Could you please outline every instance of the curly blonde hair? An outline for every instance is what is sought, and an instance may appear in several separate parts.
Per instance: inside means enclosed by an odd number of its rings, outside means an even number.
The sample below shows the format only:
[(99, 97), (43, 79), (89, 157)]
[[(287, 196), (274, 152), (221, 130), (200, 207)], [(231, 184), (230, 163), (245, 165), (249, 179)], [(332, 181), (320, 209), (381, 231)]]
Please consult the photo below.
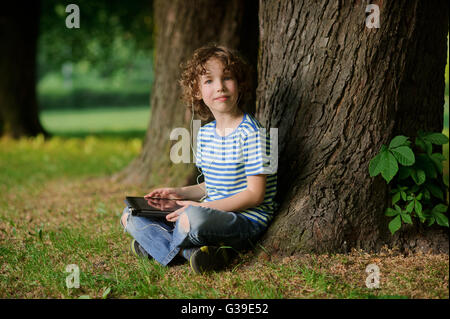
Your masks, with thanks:
[(238, 90), (239, 94), (238, 99), (238, 107), (243, 111), (246, 104), (252, 97), (251, 67), (237, 51), (212, 43), (195, 50), (191, 58), (186, 63), (179, 65), (182, 69), (181, 78), (179, 82), (182, 89), (182, 100), (185, 102), (188, 109), (194, 108), (194, 112), (203, 120), (209, 120), (213, 118), (213, 115), (202, 99), (197, 98), (200, 94), (199, 85), (201, 75), (206, 73), (205, 65), (210, 58), (217, 58), (224, 64), (224, 70), (230, 71), (237, 80)]

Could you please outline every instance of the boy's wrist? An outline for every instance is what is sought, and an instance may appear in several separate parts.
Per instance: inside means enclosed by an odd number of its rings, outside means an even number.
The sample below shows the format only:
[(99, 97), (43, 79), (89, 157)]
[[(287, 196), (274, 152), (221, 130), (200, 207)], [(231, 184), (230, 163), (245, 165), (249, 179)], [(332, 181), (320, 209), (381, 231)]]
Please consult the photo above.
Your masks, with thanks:
[(205, 196), (204, 191), (200, 185), (193, 185), (189, 186), (179, 187), (177, 189), (177, 194), (184, 199), (192, 200), (196, 201)]
[(185, 191), (182, 189), (185, 187), (175, 187), (175, 191), (176, 193), (179, 197), (184, 198), (186, 197)]

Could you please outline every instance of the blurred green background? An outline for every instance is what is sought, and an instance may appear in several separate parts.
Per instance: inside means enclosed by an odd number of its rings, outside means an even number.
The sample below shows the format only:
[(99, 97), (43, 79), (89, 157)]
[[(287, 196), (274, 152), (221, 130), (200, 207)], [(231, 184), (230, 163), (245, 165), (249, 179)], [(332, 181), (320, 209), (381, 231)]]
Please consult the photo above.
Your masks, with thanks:
[(66, 28), (66, 19), (70, 13), (65, 11), (67, 6), (72, 1), (59, 1), (43, 0), (41, 6), (41, 16), (38, 43), (38, 74), (37, 91), (41, 122), (47, 131), (55, 135), (83, 137), (91, 134), (137, 136), (142, 136), (147, 129), (150, 113), (150, 93), (153, 80), (153, 16), (152, 1), (135, 0), (125, 4), (117, 0), (77, 1), (80, 12), (80, 28)]

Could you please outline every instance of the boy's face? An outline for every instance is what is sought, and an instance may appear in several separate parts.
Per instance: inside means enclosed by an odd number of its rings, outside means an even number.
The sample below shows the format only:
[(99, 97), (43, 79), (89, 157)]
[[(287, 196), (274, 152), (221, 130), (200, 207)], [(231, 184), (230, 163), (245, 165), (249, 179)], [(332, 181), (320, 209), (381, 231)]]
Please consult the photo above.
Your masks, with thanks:
[(237, 107), (238, 91), (237, 81), (233, 74), (229, 71), (224, 71), (224, 67), (222, 62), (216, 58), (212, 58), (205, 63), (206, 74), (200, 76), (199, 92), (200, 94), (199, 98), (203, 99), (204, 102), (209, 108), (215, 117), (217, 113), (234, 113)]

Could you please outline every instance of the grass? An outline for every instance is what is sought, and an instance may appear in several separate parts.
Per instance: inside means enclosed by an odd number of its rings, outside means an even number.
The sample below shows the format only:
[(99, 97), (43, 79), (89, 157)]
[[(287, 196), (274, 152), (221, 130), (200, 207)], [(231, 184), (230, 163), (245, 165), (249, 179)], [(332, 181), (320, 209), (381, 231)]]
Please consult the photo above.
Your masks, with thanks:
[[(49, 130), (57, 135), (48, 140), (38, 137), (18, 140), (0, 139), (0, 298), (270, 298), (449, 298), (449, 266), (448, 255), (402, 255), (394, 250), (384, 250), (376, 255), (354, 250), (349, 254), (314, 255), (308, 254), (288, 257), (270, 256), (259, 250), (248, 252), (223, 271), (202, 275), (193, 274), (187, 263), (165, 268), (153, 261), (137, 259), (127, 251), (131, 237), (121, 230), (119, 219), (124, 205), (122, 200), (126, 194), (144, 194), (147, 190), (113, 181), (109, 176), (127, 165), (141, 150), (142, 139), (132, 135), (125, 126), (117, 129), (117, 134), (103, 134), (100, 128), (110, 130), (113, 114), (91, 112), (90, 116), (99, 116), (94, 137), (88, 125), (79, 131), (69, 121), (75, 121), (75, 114), (65, 118), (68, 113), (47, 113), (46, 125)], [(366, 266), (371, 263), (377, 263), (381, 273), (379, 290), (365, 287)], [(80, 270), (80, 288), (66, 288), (66, 266), (76, 264)], [(144, 135), (146, 126), (142, 123), (137, 133)], [(128, 132), (124, 137), (120, 137), (120, 132)], [(63, 121), (68, 126), (57, 126)], [(88, 116), (82, 113), (76, 116)]]
[(71, 110), (54, 110), (42, 111), (41, 118), (42, 123), (48, 130), (54, 134), (65, 136), (85, 136), (94, 134), (109, 135), (117, 135), (123, 137), (124, 132), (130, 135), (130, 132), (143, 137), (149, 124), (150, 110), (149, 106), (138, 106), (123, 108), (107, 108), (85, 109), (75, 111)]

